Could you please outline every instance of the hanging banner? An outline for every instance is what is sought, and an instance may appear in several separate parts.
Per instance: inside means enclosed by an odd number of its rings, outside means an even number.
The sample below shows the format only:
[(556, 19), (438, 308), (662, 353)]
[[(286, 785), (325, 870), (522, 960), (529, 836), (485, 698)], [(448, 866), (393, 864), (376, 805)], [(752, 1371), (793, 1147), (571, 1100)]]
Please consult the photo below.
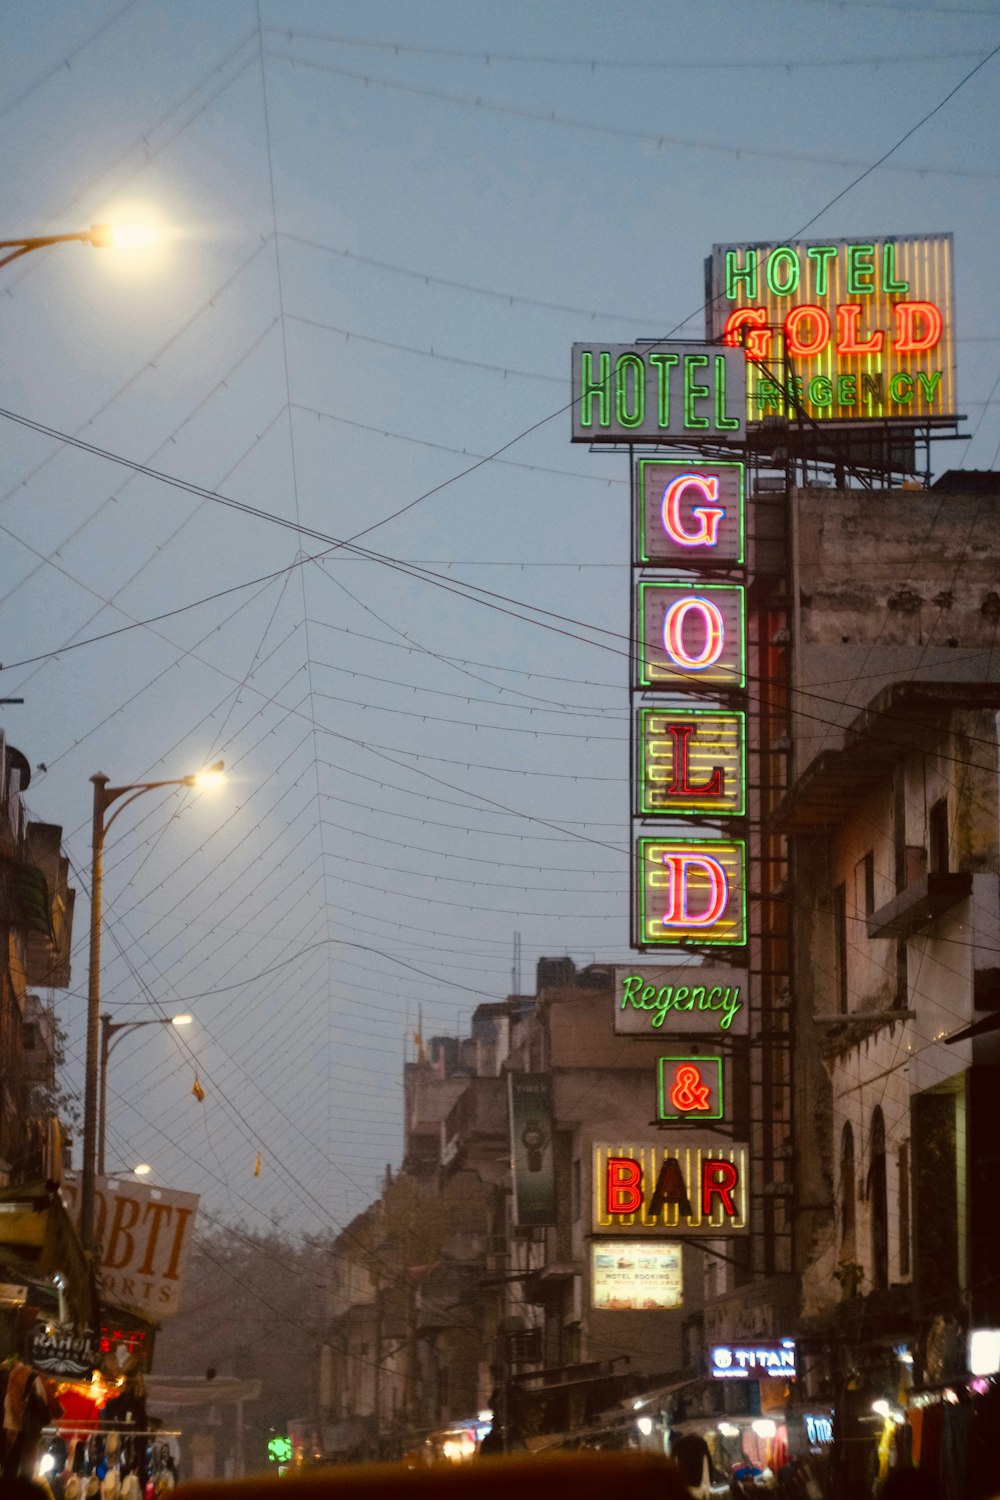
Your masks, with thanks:
[(614, 967), (614, 1031), (618, 1035), (707, 1036), (747, 1035), (749, 1029), (749, 978), (747, 969), (710, 965), (676, 965), (669, 966)]
[(746, 844), (742, 841), (662, 839), (641, 837), (636, 840), (635, 869), (637, 922), (636, 946), (648, 948), (695, 944), (702, 946), (744, 946), (746, 942)]
[(718, 440), (740, 441), (745, 431), (746, 397), (746, 372), (741, 350), (693, 343), (652, 342), (640, 345), (574, 343), (572, 353), (572, 441), (592, 443), (656, 442), (666, 438), (686, 437), (693, 442)]
[[(133, 1178), (111, 1178), (99, 1176), (95, 1180), (95, 1236), (101, 1247), (100, 1276), (103, 1302), (122, 1308), (130, 1308), (158, 1322), (173, 1316), (179, 1311), (182, 1282), (189, 1262), (199, 1196), (147, 1185)], [(63, 1191), (75, 1218), (78, 1214), (79, 1181), (75, 1178), (64, 1181)]]
[(637, 712), (637, 735), (638, 774), (635, 782), (637, 815), (644, 818), (693, 814), (739, 817), (745, 815), (745, 715), (738, 711), (640, 707)]
[(29, 1331), (24, 1361), (43, 1374), (56, 1378), (89, 1381), (95, 1368), (101, 1364), (97, 1338), (91, 1330), (78, 1335), (39, 1321)]
[(673, 1236), (743, 1233), (748, 1229), (748, 1147), (724, 1139), (688, 1137), (674, 1144), (673, 1139), (594, 1144), (593, 1153), (593, 1231), (634, 1235), (667, 1233)]
[(508, 1076), (510, 1133), (513, 1170), (515, 1223), (520, 1227), (550, 1227), (556, 1224), (551, 1074), (528, 1074), (511, 1071)]
[(637, 587), (638, 646), (635, 687), (646, 690), (681, 690), (693, 688), (718, 692), (745, 688), (745, 592), (741, 585), (639, 580)]
[(720, 568), (742, 566), (744, 561), (744, 464), (735, 462), (702, 462), (698, 460), (643, 458), (636, 465), (636, 496), (638, 505), (637, 558), (638, 565)]
[(908, 423), (930, 417), (955, 420), (957, 414), (952, 235), (936, 234), (851, 240), (715, 245), (706, 263), (708, 339), (746, 350), (748, 421), (758, 423), (770, 416), (803, 417), (817, 423)]

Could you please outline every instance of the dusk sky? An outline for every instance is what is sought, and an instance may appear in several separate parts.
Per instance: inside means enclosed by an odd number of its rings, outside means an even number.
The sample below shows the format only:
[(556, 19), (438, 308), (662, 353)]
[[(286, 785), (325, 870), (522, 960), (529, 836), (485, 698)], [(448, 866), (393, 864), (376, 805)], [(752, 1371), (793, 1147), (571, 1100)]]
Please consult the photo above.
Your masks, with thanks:
[(1, 270), (0, 676), (5, 734), (36, 768), (27, 797), (33, 818), (62, 824), (78, 891), (72, 988), (53, 996), (67, 1038), (67, 1080), (82, 1093), (92, 773), (120, 783), (179, 777), (223, 757), (230, 773), (222, 790), (153, 792), (122, 812), (108, 840), (102, 1006), (119, 1021), (191, 1012), (187, 1030), (153, 1027), (121, 1038), (110, 1069), (108, 1159), (115, 1170), (146, 1160), (159, 1184), (200, 1194), (208, 1214), (258, 1228), (277, 1215), (291, 1233), (335, 1229), (366, 1205), (402, 1149), (402, 1067), (421, 1019), (424, 1036), (465, 1033), (475, 1005), (511, 992), (515, 934), (521, 934), (521, 990), (531, 993), (539, 955), (628, 962), (628, 734), (629, 502), (627, 458), (569, 444), (569, 348), (575, 339), (704, 338), (703, 261), (714, 243), (954, 233), (960, 441), (937, 445), (935, 471), (1000, 465), (1000, 50), (1000, 5), (849, 0), (508, 0), (498, 7), (475, 0), (83, 0), (6, 1), (0, 79), (5, 193), (0, 239), (140, 220), (158, 226), (157, 248), (140, 252), (62, 245)]

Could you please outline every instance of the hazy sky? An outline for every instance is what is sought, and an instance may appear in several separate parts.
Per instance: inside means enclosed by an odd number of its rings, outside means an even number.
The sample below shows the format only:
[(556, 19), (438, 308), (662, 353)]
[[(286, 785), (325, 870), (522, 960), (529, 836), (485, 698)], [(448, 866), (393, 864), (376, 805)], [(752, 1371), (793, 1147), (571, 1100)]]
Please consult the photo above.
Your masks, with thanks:
[[(78, 891), (73, 990), (56, 995), (73, 1083), (82, 1087), (91, 773), (121, 782), (180, 776), (222, 756), (233, 773), (221, 793), (150, 793), (114, 824), (107, 857), (104, 1003), (118, 1020), (192, 1012), (186, 1033), (156, 1027), (122, 1037), (110, 1070), (109, 1165), (153, 1164), (157, 1182), (200, 1193), (210, 1213), (257, 1226), (276, 1213), (294, 1230), (336, 1226), (368, 1202), (401, 1147), (401, 1068), (422, 1008), (424, 1035), (464, 1030), (475, 1004), (510, 992), (514, 934), (521, 933), (524, 991), (540, 954), (628, 959), (628, 496), (626, 460), (569, 446), (569, 348), (574, 339), (702, 334), (703, 259), (715, 242), (811, 238), (955, 232), (959, 405), (971, 440), (941, 446), (936, 468), (998, 466), (1000, 317), (997, 288), (1000, 56), (963, 81), (1000, 41), (997, 4), (763, 0), (599, 4), (592, 0), (258, 0), (5, 1), (0, 72), (4, 238), (151, 216), (162, 228), (161, 250), (141, 256), (68, 245), (0, 270), (0, 407), (58, 435), (2, 418), (0, 692), (27, 700), (3, 711), (8, 738), (38, 765), (27, 799), (35, 818), (63, 824)], [(59, 434), (161, 472), (201, 493), (128, 468)], [(843, 190), (945, 100), (879, 170)], [(268, 513), (270, 520), (224, 506), (205, 490)], [(362, 534), (366, 556), (334, 545)]]

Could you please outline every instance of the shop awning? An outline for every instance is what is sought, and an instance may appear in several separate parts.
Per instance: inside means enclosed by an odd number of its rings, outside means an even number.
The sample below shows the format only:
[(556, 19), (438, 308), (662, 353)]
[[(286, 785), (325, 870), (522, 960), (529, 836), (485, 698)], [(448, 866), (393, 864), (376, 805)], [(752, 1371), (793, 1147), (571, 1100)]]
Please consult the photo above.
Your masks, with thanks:
[(148, 1401), (156, 1404), (173, 1407), (206, 1406), (216, 1404), (228, 1404), (259, 1399), (262, 1386), (261, 1380), (242, 1380), (235, 1377), (219, 1376), (214, 1378), (159, 1375), (146, 1375), (145, 1382)]
[(42, 1280), (57, 1290), (60, 1277), (70, 1319), (76, 1327), (93, 1329), (97, 1322), (97, 1301), (94, 1282), (76, 1228), (57, 1189), (43, 1182), (0, 1189), (0, 1259), (14, 1271), (19, 1265), (25, 1269), (27, 1280), (36, 1285)]

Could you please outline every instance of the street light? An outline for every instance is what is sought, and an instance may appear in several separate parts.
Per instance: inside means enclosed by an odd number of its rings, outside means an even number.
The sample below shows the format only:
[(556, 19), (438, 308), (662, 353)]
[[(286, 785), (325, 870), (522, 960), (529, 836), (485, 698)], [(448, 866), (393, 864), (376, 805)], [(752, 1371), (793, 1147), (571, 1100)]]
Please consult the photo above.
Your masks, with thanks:
[[(205, 771), (180, 778), (112, 787), (102, 772), (90, 777), (94, 788), (92, 834), (91, 898), (83, 1146), (81, 1189), (80, 1235), (85, 1249), (89, 1252), (93, 1249), (96, 1162), (97, 1158), (97, 1112), (100, 1035), (100, 966), (101, 910), (104, 841), (108, 830), (121, 811), (143, 794), (163, 787), (208, 785), (217, 781), (225, 769), (221, 759)], [(105, 823), (104, 815), (109, 806), (122, 797), (127, 798)]]
[(0, 250), (9, 250), (8, 254), (0, 259), (0, 268), (26, 254), (58, 244), (75, 242), (88, 243), (95, 248), (113, 248), (132, 249), (149, 247), (156, 241), (156, 233), (149, 225), (121, 225), (98, 224), (85, 231), (44, 236), (24, 237), (0, 241)]
[(97, 1176), (103, 1176), (105, 1172), (106, 1105), (108, 1058), (115, 1044), (112, 1038), (119, 1034), (149, 1025), (169, 1025), (181, 1027), (192, 1023), (192, 1016), (184, 1014), (171, 1017), (162, 1017), (115, 1023), (109, 1014), (101, 1014), (100, 1019), (101, 1032), (100, 1043), (100, 1093), (97, 1138)]

